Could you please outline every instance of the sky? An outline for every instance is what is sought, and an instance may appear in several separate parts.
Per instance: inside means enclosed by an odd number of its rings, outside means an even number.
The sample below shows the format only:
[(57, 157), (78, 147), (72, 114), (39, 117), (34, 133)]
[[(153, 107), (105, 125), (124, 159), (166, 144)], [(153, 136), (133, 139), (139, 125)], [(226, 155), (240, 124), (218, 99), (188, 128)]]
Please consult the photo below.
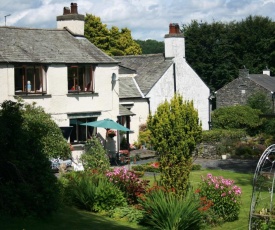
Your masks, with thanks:
[(102, 22), (109, 27), (115, 26), (121, 29), (126, 27), (131, 30), (133, 39), (147, 40), (148, 39), (163, 41), (164, 35), (168, 33), (170, 23), (178, 23), (180, 27), (184, 24), (189, 24), (194, 20), (210, 23), (214, 21), (228, 22), (245, 20), (250, 15), (268, 17), (275, 22), (275, 0), (76, 0), (72, 1), (58, 0), (0, 0), (0, 26), (10, 26), (34, 28), (56, 28), (56, 16), (63, 15), (63, 7), (69, 7), (72, 2), (77, 3), (78, 7), (78, 13), (83, 15), (90, 14), (100, 17)]

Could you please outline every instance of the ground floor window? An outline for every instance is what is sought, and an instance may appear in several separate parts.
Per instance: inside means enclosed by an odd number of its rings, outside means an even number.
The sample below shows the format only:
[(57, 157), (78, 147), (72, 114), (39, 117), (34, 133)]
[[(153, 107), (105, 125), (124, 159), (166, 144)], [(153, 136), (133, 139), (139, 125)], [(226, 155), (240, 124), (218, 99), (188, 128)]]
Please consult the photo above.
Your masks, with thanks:
[(70, 142), (73, 143), (79, 143), (87, 141), (87, 139), (89, 139), (94, 135), (95, 135), (96, 130), (94, 127), (90, 126), (81, 125), (82, 123), (91, 122), (96, 120), (97, 119), (93, 117), (91, 118), (84, 118), (74, 119), (70, 119), (70, 126), (74, 127), (73, 128), (70, 137)]
[(36, 65), (19, 65), (14, 67), (14, 72), (15, 94), (26, 93), (31, 93), (29, 94), (36, 93), (46, 93), (46, 88), (47, 90), (46, 83), (46, 72), (47, 68), (46, 66)]

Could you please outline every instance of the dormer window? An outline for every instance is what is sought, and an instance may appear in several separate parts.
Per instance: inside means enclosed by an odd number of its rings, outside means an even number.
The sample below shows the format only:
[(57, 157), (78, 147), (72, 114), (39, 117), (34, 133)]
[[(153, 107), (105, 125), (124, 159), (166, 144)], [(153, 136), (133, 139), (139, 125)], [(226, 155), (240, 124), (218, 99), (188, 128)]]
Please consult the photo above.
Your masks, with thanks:
[(87, 65), (73, 65), (68, 67), (68, 92), (70, 93), (83, 92), (95, 92), (94, 83), (94, 78), (95, 66)]
[(47, 67), (46, 66), (36, 65), (17, 65), (19, 66), (15, 66), (14, 70), (15, 76), (14, 74), (15, 90), (15, 94), (19, 95), (22, 94), (45, 94), (47, 90), (46, 83), (46, 71)]

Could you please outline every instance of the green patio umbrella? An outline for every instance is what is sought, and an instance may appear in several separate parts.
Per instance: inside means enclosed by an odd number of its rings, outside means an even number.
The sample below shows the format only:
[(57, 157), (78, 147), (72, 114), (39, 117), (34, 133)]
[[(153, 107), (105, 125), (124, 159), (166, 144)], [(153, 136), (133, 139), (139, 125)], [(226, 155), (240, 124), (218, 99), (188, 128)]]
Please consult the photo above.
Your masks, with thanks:
[(83, 125), (86, 126), (101, 127), (107, 129), (113, 129), (121, 131), (131, 131), (131, 130), (123, 126), (116, 122), (111, 119), (103, 119), (105, 120), (101, 120), (92, 122), (83, 123), (79, 125)]

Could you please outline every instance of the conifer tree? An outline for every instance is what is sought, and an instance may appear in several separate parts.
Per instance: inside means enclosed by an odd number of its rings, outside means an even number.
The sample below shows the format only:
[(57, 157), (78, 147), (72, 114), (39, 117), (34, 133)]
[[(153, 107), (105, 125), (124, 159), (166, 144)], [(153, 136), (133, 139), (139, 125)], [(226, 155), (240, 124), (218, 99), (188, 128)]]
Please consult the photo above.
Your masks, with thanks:
[(194, 109), (192, 101), (184, 101), (182, 97), (178, 94), (175, 95), (170, 102), (166, 101), (159, 106), (155, 114), (149, 116), (148, 123), (148, 127), (151, 132), (151, 140), (154, 147), (160, 156), (160, 167), (161, 177), (160, 181), (162, 185), (168, 189), (175, 189), (176, 193), (184, 195), (187, 190), (189, 182), (189, 176), (192, 164), (192, 154), (195, 149), (197, 143), (201, 141), (202, 129), (198, 116), (198, 112)]

